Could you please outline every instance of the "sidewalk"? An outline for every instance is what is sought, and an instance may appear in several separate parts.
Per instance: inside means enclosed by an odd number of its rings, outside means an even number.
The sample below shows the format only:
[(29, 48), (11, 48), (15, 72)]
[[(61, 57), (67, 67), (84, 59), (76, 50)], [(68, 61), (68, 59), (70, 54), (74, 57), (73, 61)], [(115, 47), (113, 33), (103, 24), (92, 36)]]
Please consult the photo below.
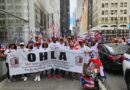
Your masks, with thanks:
[(50, 79), (44, 78), (39, 82), (34, 82), (33, 80), (29, 80), (25, 82), (23, 81), (9, 82), (6, 80), (4, 80), (4, 81), (0, 83), (0, 90), (82, 90), (81, 85), (80, 87), (80, 82), (77, 80), (60, 79)]

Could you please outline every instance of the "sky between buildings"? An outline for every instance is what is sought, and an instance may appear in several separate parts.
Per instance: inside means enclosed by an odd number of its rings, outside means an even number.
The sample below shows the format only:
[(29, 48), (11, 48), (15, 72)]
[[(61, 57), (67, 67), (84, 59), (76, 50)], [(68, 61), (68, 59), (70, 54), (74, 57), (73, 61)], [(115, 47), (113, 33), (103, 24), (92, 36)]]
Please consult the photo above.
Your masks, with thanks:
[(70, 0), (70, 28), (71, 30), (74, 24), (75, 19), (73, 13), (75, 12), (76, 4), (76, 0)]

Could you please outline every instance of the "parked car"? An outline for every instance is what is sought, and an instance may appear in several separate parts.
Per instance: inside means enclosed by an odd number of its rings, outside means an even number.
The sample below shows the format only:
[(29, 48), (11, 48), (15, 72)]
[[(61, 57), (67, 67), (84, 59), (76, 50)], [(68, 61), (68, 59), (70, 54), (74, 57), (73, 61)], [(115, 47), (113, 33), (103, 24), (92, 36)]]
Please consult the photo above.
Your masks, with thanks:
[(126, 52), (129, 46), (128, 45), (120, 44), (112, 43), (108, 43), (110, 44), (100, 44), (99, 47), (99, 56), (102, 62), (105, 69), (110, 70), (122, 70), (122, 66), (123, 56), (124, 52)]
[(128, 90), (130, 90), (130, 48), (129, 48), (124, 55), (123, 66), (123, 71), (125, 80)]

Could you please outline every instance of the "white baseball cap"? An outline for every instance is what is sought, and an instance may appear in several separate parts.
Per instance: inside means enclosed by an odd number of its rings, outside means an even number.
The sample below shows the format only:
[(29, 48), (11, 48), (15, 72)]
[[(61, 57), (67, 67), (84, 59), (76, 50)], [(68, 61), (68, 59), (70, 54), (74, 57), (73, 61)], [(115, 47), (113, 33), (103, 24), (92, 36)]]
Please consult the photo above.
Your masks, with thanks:
[(20, 45), (25, 45), (25, 43), (24, 42), (20, 42)]

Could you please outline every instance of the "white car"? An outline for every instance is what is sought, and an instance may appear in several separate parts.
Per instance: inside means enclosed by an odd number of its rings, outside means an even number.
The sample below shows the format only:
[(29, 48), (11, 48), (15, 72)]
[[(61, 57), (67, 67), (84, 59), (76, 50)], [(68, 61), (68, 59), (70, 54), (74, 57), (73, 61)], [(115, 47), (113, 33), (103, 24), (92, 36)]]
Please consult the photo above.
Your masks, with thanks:
[(130, 90), (130, 47), (124, 55), (123, 66), (123, 70), (125, 81), (127, 86), (127, 90)]

